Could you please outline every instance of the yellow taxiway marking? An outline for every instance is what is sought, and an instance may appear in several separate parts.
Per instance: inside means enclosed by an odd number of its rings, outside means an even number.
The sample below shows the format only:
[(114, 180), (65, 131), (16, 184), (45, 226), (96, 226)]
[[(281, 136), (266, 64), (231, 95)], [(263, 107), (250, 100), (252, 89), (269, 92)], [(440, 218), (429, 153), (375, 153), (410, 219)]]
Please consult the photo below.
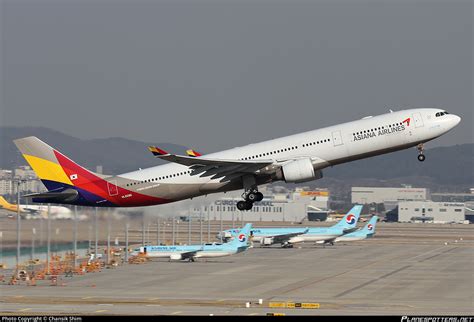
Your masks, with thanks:
[(156, 304), (149, 304), (144, 306), (151, 307), (159, 307), (162, 305)]
[(170, 314), (171, 315), (176, 315), (182, 313), (182, 311), (177, 311)]
[(160, 299), (156, 297), (154, 298), (148, 298), (148, 300), (152, 301)]
[(220, 299), (216, 302), (221, 302), (225, 301), (225, 299)]
[(247, 314), (250, 316), (258, 315), (260, 313), (249, 313), (251, 314)]
[(18, 312), (23, 312), (31, 310), (33, 308), (26, 308), (18, 310)]
[(98, 310), (93, 313), (100, 313), (108, 311), (109, 310)]
[(88, 296), (86, 297), (81, 298), (83, 299), (90, 299), (94, 297), (95, 296)]

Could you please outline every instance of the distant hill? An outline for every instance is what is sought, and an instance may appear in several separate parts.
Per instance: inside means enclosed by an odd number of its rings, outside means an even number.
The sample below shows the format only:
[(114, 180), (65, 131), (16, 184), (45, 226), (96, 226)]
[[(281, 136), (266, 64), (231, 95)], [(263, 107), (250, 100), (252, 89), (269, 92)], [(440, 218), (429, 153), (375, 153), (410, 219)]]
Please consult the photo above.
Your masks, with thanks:
[[(464, 144), (454, 146), (429, 149), (425, 151), (426, 161), (422, 163), (417, 160), (417, 152), (415, 148), (340, 165), (324, 170), (324, 178), (331, 178), (349, 185), (366, 180), (386, 180), (391, 181), (399, 179), (406, 183), (410, 183), (410, 178), (416, 178), (415, 183), (420, 178), (425, 182), (440, 185), (461, 185), (465, 186), (474, 185), (474, 144)], [(17, 166), (26, 164), (13, 143), (13, 139), (29, 136), (36, 136), (53, 146), (80, 164), (92, 170), (98, 165), (103, 165), (105, 174), (116, 174), (156, 165), (164, 163), (151, 156), (147, 149), (147, 145), (157, 145), (170, 152), (183, 154), (187, 147), (166, 143), (154, 142), (148, 143), (120, 138), (82, 140), (50, 129), (38, 127), (0, 127), (0, 168), (12, 169)]]
[(169, 152), (183, 154), (187, 148), (183, 146), (167, 143), (154, 142), (148, 143), (120, 138), (95, 139), (91, 140), (82, 140), (57, 131), (41, 127), (0, 127), (0, 168), (11, 169), (19, 165), (25, 165), (26, 162), (12, 141), (15, 139), (28, 136), (35, 136), (49, 144), (81, 165), (93, 171), (95, 171), (97, 165), (102, 165), (104, 174), (115, 174), (122, 173), (165, 163), (164, 161), (154, 158), (147, 148), (150, 145), (156, 145)]

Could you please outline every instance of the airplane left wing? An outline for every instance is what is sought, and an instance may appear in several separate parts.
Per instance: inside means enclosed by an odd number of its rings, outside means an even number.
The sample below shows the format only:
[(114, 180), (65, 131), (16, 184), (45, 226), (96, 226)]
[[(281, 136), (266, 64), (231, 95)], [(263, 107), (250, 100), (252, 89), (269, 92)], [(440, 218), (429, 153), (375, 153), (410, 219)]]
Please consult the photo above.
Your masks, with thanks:
[(302, 232), (285, 234), (273, 236), (273, 242), (276, 243), (283, 243), (288, 241), (293, 237), (300, 236), (298, 235), (306, 234), (309, 230), (309, 228), (306, 228), (305, 231)]
[(179, 254), (181, 255), (181, 259), (187, 259), (192, 258), (199, 252), (203, 250), (201, 249), (198, 250), (186, 252)]
[(191, 175), (212, 176), (212, 179), (221, 178), (221, 182), (226, 181), (239, 176), (250, 173), (254, 173), (259, 170), (269, 165), (273, 164), (273, 160), (246, 161), (242, 160), (219, 159), (215, 159), (196, 157), (183, 156), (171, 154), (159, 148), (150, 146), (149, 149), (153, 154), (155, 156), (161, 159), (187, 166), (192, 170)]

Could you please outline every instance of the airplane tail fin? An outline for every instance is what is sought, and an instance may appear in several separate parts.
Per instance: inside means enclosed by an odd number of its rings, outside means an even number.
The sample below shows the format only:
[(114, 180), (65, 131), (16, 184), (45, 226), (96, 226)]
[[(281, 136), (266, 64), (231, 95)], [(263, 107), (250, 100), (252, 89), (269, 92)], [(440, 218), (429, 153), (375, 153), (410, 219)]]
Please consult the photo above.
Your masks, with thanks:
[(344, 231), (348, 231), (352, 230), (356, 228), (356, 225), (362, 210), (363, 205), (355, 205), (339, 222), (331, 227), (332, 228), (342, 229)]
[(375, 230), (376, 224), (378, 220), (378, 216), (375, 215), (371, 217), (371, 218), (368, 222), (363, 229), (364, 231), (367, 235), (367, 237), (373, 237), (374, 233), (375, 235)]
[(36, 137), (32, 136), (15, 140), (13, 141), (26, 160), (49, 191), (60, 191), (67, 188), (76, 187), (84, 187), (104, 177), (100, 174), (94, 173), (82, 167), (47, 144)]
[(36, 137), (32, 136), (14, 140), (15, 144), (23, 156), (47, 189), (48, 193), (33, 194), (28, 196), (33, 198), (33, 202), (44, 202), (67, 203), (83, 205), (114, 206), (108, 199), (111, 191), (115, 191), (117, 187), (104, 179), (106, 176), (92, 172), (79, 165), (58, 151)]
[(247, 223), (239, 232), (234, 238), (231, 242), (233, 245), (235, 244), (239, 246), (247, 246), (249, 243), (251, 235), (251, 231), (252, 225), (251, 223)]

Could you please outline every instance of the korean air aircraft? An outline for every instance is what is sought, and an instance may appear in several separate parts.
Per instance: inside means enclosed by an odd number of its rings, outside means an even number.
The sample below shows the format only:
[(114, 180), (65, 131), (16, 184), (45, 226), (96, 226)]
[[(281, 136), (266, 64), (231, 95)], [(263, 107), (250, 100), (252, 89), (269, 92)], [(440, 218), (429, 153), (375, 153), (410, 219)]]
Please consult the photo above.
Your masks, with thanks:
[(376, 224), (378, 220), (378, 216), (373, 215), (371, 218), (363, 228), (347, 234), (335, 238), (334, 242), (349, 241), (356, 241), (363, 240), (368, 238), (372, 238), (375, 234), (375, 230)]
[(67, 204), (102, 207), (127, 207), (152, 205), (168, 203), (212, 193), (243, 189), (242, 200), (237, 203), (238, 210), (250, 210), (254, 202), (262, 201), (263, 196), (257, 186), (276, 181), (284, 181), (290, 183), (299, 183), (323, 178), (322, 169), (356, 160), (414, 147), (418, 148), (418, 161), (425, 161), (424, 144), (448, 132), (460, 122), (461, 118), (440, 109), (424, 108), (398, 111), (376, 116), (368, 116), (358, 120), (227, 150), (206, 155), (189, 151), (187, 156), (170, 154), (157, 147), (149, 147), (150, 151), (158, 158), (169, 161), (169, 164), (162, 165), (118, 175), (101, 175), (87, 170), (36, 137), (28, 137), (14, 140), (15, 144), (47, 188), (49, 192), (29, 195), (34, 202)]
[(164, 246), (148, 246), (135, 249), (132, 255), (136, 255), (139, 253), (143, 253), (150, 257), (159, 258), (168, 258), (171, 260), (183, 260), (187, 259), (194, 262), (196, 258), (209, 258), (229, 256), (242, 252), (248, 249), (249, 245), (250, 232), (252, 225), (248, 222), (232, 241), (223, 244), (217, 243), (198, 245), (178, 246), (180, 245)]
[[(266, 246), (279, 243), (283, 248), (293, 247), (293, 244), (303, 242), (323, 242), (333, 240), (343, 235), (354, 231), (363, 206), (361, 205), (355, 205), (338, 223), (330, 227), (321, 227), (299, 228), (290, 227), (286, 228), (256, 228), (252, 229), (252, 240)], [(223, 233), (235, 234), (236, 230), (227, 230)]]

